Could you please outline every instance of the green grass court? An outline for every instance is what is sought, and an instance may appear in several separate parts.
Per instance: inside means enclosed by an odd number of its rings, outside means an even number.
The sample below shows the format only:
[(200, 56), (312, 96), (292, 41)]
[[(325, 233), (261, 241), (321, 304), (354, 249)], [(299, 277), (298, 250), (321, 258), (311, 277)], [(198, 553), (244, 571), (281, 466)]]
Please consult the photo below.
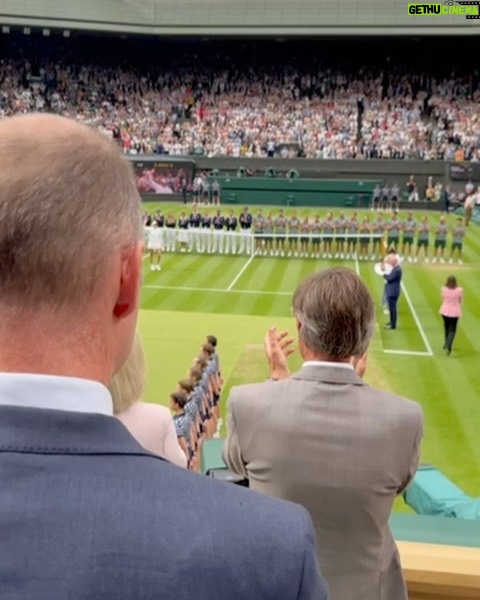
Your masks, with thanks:
[[(146, 400), (166, 404), (177, 380), (184, 376), (205, 335), (213, 332), (219, 339), (219, 351), (225, 383), (224, 402), (231, 386), (250, 381), (258, 381), (267, 376), (262, 344), (264, 334), (271, 325), (294, 332), (290, 307), (291, 295), (299, 281), (315, 270), (341, 265), (357, 270), (377, 301), (378, 326), (371, 344), (366, 380), (373, 385), (418, 401), (426, 414), (422, 461), (432, 463), (469, 494), (478, 496), (480, 487), (480, 278), (480, 226), (471, 224), (464, 243), (464, 265), (404, 264), (403, 275), (404, 288), (399, 304), (399, 328), (395, 331), (384, 330), (385, 317), (381, 305), (383, 281), (374, 271), (370, 262), (290, 258), (164, 254), (161, 272), (151, 272), (145, 259), (144, 282), (140, 328), (148, 360), (148, 380)], [(450, 357), (444, 356), (442, 322), (439, 313), (440, 289), (449, 274), (455, 274), (464, 291), (464, 305), (454, 350)], [(178, 205), (148, 203), (145, 208), (153, 213), (160, 206), (164, 213), (170, 210), (180, 213), (184, 207)], [(301, 365), (301, 358), (295, 354), (291, 361), (292, 370)], [(319, 212), (309, 209), (298, 209), (300, 216)], [(432, 224), (438, 219), (438, 213), (428, 213)], [(455, 217), (449, 215), (449, 224), (453, 224)], [(404, 510), (399, 500), (397, 509)]]

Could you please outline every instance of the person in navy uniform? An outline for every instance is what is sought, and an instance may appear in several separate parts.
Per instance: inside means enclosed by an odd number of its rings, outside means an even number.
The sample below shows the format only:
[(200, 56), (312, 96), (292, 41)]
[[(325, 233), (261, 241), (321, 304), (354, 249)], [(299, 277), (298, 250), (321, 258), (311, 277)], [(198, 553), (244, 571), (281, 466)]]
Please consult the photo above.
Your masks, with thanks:
[(210, 185), (208, 180), (205, 176), (202, 186), (202, 195), (204, 205), (211, 204), (210, 189)]
[(169, 212), (165, 220), (165, 238), (166, 250), (170, 252), (174, 252), (176, 244), (176, 218), (174, 212)]
[(188, 181), (184, 173), (182, 173), (182, 175), (180, 179), (180, 189), (182, 194), (182, 198), (183, 204), (187, 204), (188, 185)]
[(395, 183), (394, 183), (391, 189), (391, 209), (394, 210), (398, 211), (399, 207), (400, 193), (399, 186)]
[(192, 212), (189, 219), (189, 251), (193, 250), (198, 251), (199, 249), (200, 238), (200, 234), (199, 230), (201, 226), (202, 218), (200, 213), (196, 204), (194, 204)]
[(238, 223), (238, 220), (233, 210), (231, 210), (228, 217), (226, 217), (225, 222), (226, 235), (225, 240), (225, 252), (228, 253), (236, 254), (237, 240), (237, 236), (236, 231)]
[(443, 196), (443, 207), (444, 211), (448, 216), (450, 209), (451, 195), (450, 186), (448, 185), (444, 187)]
[(252, 240), (251, 235), (252, 219), (253, 221), (252, 215), (249, 211), (248, 207), (245, 207), (239, 218), (241, 232), (240, 241), (240, 245), (239, 254), (246, 252), (250, 255), (252, 248)]
[(202, 252), (212, 253), (212, 237), (211, 233), (212, 219), (210, 216), (208, 211), (205, 211), (203, 216), (201, 218), (201, 230), (199, 233), (199, 252), (204, 253)]
[(393, 268), (389, 274), (385, 273), (384, 278), (386, 283), (385, 288), (385, 295), (388, 305), (390, 317), (390, 322), (384, 326), (388, 329), (395, 330), (397, 326), (397, 305), (401, 290), (402, 270), (398, 258), (396, 254), (389, 254), (383, 264), (382, 262), (382, 270), (386, 270), (386, 264), (389, 264)]
[(381, 197), (381, 189), (378, 183), (377, 184), (374, 189), (372, 195), (372, 205), (371, 209), (372, 211), (379, 210), (380, 203)]
[(390, 202), (391, 191), (387, 183), (386, 182), (384, 186), (382, 189), (381, 197), (382, 205), (382, 209), (383, 211), (387, 210), (388, 207)]
[(189, 241), (189, 225), (190, 221), (185, 212), (182, 212), (180, 218), (178, 222), (178, 226), (180, 230), (179, 233), (179, 240), (181, 248), (181, 252), (186, 252), (187, 248), (187, 244)]
[(224, 232), (225, 220), (219, 209), (213, 219), (213, 254), (218, 252), (221, 254), (223, 253), (224, 239)]
[(161, 211), (157, 211), (154, 217), (154, 219), (159, 227), (164, 227), (165, 221), (165, 220), (164, 216)]
[(218, 180), (214, 180), (211, 187), (212, 194), (213, 204), (216, 205), (220, 204), (220, 192), (221, 188), (219, 183)]

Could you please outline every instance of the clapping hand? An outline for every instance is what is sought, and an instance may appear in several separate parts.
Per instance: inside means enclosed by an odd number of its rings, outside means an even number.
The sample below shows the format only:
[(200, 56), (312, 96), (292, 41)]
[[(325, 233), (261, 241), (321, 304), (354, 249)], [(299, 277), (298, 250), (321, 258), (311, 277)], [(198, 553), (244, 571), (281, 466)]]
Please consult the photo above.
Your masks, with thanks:
[(290, 337), (288, 331), (283, 331), (278, 333), (276, 328), (273, 327), (268, 330), (264, 340), (264, 344), (265, 352), (269, 366), (271, 379), (283, 379), (289, 377), (290, 373), (287, 358), (295, 351), (292, 346), (294, 339)]

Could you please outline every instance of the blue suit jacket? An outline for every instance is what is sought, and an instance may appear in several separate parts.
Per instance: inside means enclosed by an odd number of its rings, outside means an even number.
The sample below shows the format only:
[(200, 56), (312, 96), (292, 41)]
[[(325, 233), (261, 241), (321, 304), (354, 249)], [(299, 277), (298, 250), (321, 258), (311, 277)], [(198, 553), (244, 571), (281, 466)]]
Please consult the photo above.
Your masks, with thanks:
[(385, 296), (388, 298), (397, 298), (400, 296), (401, 288), (402, 270), (399, 264), (394, 267), (389, 275), (385, 274), (384, 277), (386, 282), (385, 289)]
[(262, 496), (254, 492), (187, 472), (149, 454), (140, 447), (118, 420), (108, 416), (0, 406), (0, 599), (6, 600), (324, 600), (327, 596), (325, 584), (319, 573), (312, 524), (307, 512), (296, 505)]

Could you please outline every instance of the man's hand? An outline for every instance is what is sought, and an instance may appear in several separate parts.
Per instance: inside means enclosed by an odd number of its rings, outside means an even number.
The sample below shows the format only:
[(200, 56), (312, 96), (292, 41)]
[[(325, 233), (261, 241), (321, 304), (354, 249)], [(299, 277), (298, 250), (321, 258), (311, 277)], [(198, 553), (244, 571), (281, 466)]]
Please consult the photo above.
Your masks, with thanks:
[(288, 331), (277, 332), (276, 328), (272, 327), (268, 331), (264, 339), (264, 344), (265, 352), (269, 366), (271, 379), (283, 379), (289, 377), (290, 373), (287, 358), (295, 351), (292, 346), (294, 339), (288, 335)]
[(367, 353), (365, 353), (360, 357), (353, 357), (351, 362), (357, 374), (362, 379), (366, 371), (367, 365)]

